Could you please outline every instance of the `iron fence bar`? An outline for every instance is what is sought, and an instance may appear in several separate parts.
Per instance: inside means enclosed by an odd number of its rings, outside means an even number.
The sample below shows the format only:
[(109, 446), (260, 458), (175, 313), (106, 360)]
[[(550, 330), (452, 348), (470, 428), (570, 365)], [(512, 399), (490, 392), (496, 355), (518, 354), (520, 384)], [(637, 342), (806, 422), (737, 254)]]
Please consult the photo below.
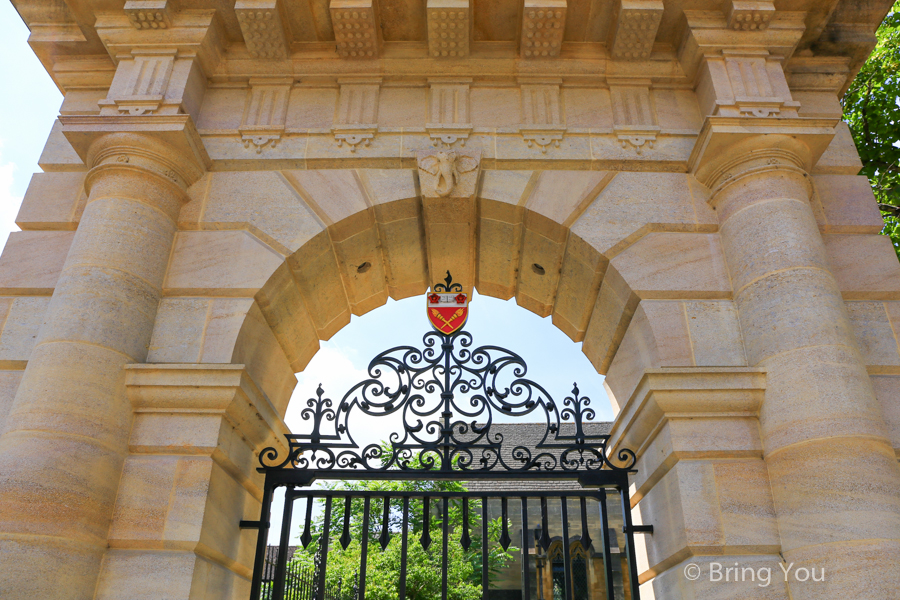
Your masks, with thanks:
[(469, 498), (465, 496), (462, 500), (462, 518), (463, 522), (462, 527), (462, 532), (460, 540), (460, 543), (464, 550), (468, 550), (471, 543), (471, 539), (469, 531)]
[(343, 528), (342, 534), (339, 540), (344, 550), (347, 548), (352, 540), (350, 532), (350, 525), (352, 502), (352, 496), (346, 496), (344, 503)]
[(611, 600), (615, 600), (615, 591), (613, 579), (611, 548), (609, 533), (609, 529), (607, 501), (607, 495), (605, 490), (600, 490), (600, 505), (602, 529), (603, 551), (603, 557), (606, 575), (607, 599)]
[(625, 542), (627, 550), (627, 560), (629, 568), (629, 573), (631, 593), (632, 600), (640, 600), (639, 586), (636, 559), (632, 518), (631, 514), (630, 497), (627, 485), (619, 489), (622, 506)]
[(587, 517), (587, 499), (585, 495), (580, 498), (580, 505), (582, 529), (581, 544), (587, 556), (592, 543), (592, 539), (590, 535)]
[(367, 557), (369, 537), (369, 523), (370, 497), (364, 498), (362, 529), (361, 538), (360, 542), (361, 546), (361, 559), (358, 588), (358, 596), (355, 600), (365, 600), (366, 580)]
[(528, 524), (527, 501), (527, 497), (521, 496), (521, 502), (522, 524), (522, 548), (521, 552), (523, 563), (523, 600), (530, 600), (530, 592), (529, 537)]
[(540, 496), (541, 516), (541, 526), (542, 532), (540, 540), (541, 546), (545, 552), (548, 552), (551, 541), (549, 534), (547, 498), (546, 496)]
[(302, 545), (305, 549), (311, 541), (311, 528), (313, 501), (313, 495), (306, 496), (306, 507), (304, 527), (304, 531), (300, 539)]
[(410, 497), (403, 497), (403, 504), (402, 525), (401, 538), (401, 558), (400, 581), (398, 587), (398, 594), (399, 600), (405, 600), (406, 596), (406, 578), (407, 560), (408, 538), (409, 505)]
[(382, 526), (381, 534), (379, 538), (379, 541), (383, 551), (386, 550), (391, 538), (389, 530), (390, 496), (383, 496), (383, 503)]
[(564, 564), (565, 590), (565, 598), (568, 600), (573, 600), (574, 598), (569, 540), (569, 529), (567, 503), (567, 498), (561, 498), (561, 507), (562, 527), (563, 533), (562, 537)]
[(449, 538), (449, 498), (444, 497), (442, 507), (442, 537), (443, 535), (442, 546), (442, 600), (447, 600), (448, 596), (448, 570)]
[(292, 495), (293, 488), (285, 488), (285, 494), (278, 555), (276, 561), (274, 582), (272, 592), (272, 600), (284, 600), (285, 581), (287, 561), (287, 549), (289, 544), (290, 530), (292, 515), (293, 500)]
[(500, 543), (505, 552), (507, 550), (511, 541), (508, 529), (508, 497), (504, 495), (505, 496), (501, 496), (501, 531)]
[(429, 496), (422, 497), (423, 507), (423, 532), (420, 537), (420, 542), (423, 549), (427, 550), (431, 544), (430, 527), (430, 500)]
[(316, 592), (316, 600), (325, 600), (325, 590), (328, 550), (330, 526), (331, 522), (332, 500), (332, 496), (325, 496), (325, 504), (323, 528), (319, 540), (319, 550), (321, 554), (321, 559), (318, 566)]
[(483, 600), (488, 600), (489, 579), (488, 564), (489, 550), (488, 546), (489, 542), (488, 535), (488, 499), (486, 496), (482, 498), (482, 517), (481, 521), (482, 529), (482, 596)]
[(267, 475), (264, 485), (262, 505), (260, 511), (260, 516), (253, 575), (251, 581), (251, 591), (250, 596), (251, 600), (260, 600), (262, 579), (266, 552), (269, 524), (269, 519), (271, 507), (271, 496), (273, 492), (273, 488)]
[(547, 562), (547, 557), (541, 554), (541, 547), (539, 541), (538, 528), (536, 528), (534, 532), (535, 544), (535, 553), (537, 577), (537, 581), (536, 581), (538, 600), (544, 600), (543, 568)]

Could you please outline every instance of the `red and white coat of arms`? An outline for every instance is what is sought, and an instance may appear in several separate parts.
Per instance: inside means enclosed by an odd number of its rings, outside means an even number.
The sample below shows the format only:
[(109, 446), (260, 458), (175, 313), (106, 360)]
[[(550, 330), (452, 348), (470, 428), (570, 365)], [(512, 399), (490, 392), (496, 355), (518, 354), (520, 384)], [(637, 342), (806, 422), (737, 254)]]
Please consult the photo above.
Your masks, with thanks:
[(432, 287), (432, 291), (427, 294), (427, 314), (432, 326), (442, 334), (449, 335), (458, 331), (466, 322), (468, 314), (468, 295), (462, 292), (462, 285), (458, 283), (453, 283), (449, 270), (444, 284), (437, 284)]

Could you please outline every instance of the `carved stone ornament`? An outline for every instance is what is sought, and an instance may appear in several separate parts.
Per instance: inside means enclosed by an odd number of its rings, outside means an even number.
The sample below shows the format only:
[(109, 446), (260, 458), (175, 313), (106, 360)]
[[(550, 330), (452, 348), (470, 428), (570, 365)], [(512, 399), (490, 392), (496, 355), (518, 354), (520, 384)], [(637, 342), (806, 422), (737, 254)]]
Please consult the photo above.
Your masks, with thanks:
[(243, 144), (245, 148), (249, 148), (251, 144), (256, 148), (256, 153), (260, 155), (262, 149), (268, 145), (272, 148), (276, 147), (281, 138), (280, 134), (266, 134), (262, 135), (243, 135), (242, 138)]
[(125, 2), (124, 10), (134, 28), (139, 30), (158, 29), (166, 29), (172, 26), (171, 8), (166, 0), (129, 0)]
[(449, 197), (460, 187), (463, 175), (478, 170), (480, 159), (480, 152), (476, 155), (463, 154), (457, 151), (422, 152), (418, 158), (418, 166), (420, 170), (420, 179), (423, 173), (427, 175), (426, 181), (422, 181), (423, 194), (428, 197)]
[(367, 148), (373, 139), (377, 128), (376, 124), (368, 127), (362, 126), (349, 127), (347, 126), (333, 126), (332, 131), (337, 142), (338, 147), (342, 147), (345, 143), (348, 146), (351, 153), (356, 152), (358, 146), (361, 144)]
[(644, 148), (653, 149), (659, 129), (658, 127), (635, 128), (625, 127), (627, 128), (616, 128), (615, 132), (622, 148), (628, 148), (629, 144), (635, 151), (640, 156), (643, 152)]
[(761, 102), (748, 102), (746, 103), (738, 101), (736, 104), (742, 116), (766, 117), (771, 116), (777, 116), (780, 112), (783, 102), (773, 102), (769, 103)]
[(530, 148), (536, 145), (540, 148), (542, 154), (546, 154), (548, 149), (551, 145), (556, 148), (559, 148), (565, 132), (565, 128), (553, 127), (549, 128), (536, 126), (521, 129), (519, 131), (528, 147)]
[(427, 124), (426, 129), (434, 147), (438, 147), (451, 148), (457, 141), (461, 147), (465, 146), (468, 137), (472, 130), (472, 125), (467, 125), (455, 126), (451, 125)]

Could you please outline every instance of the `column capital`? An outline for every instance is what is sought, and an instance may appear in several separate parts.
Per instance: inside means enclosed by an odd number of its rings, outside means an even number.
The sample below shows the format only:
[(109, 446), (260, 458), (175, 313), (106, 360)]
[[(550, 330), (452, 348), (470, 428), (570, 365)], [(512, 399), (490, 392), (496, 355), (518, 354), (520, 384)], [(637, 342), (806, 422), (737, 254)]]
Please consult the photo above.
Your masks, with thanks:
[(63, 116), (59, 117), (63, 127), (63, 133), (81, 159), (91, 170), (114, 161), (144, 168), (170, 181), (185, 190), (200, 178), (212, 162), (189, 115), (101, 116)]
[(713, 191), (712, 197), (722, 188), (737, 180), (740, 175), (760, 170), (795, 169), (808, 173), (824, 152), (834, 136), (839, 119), (832, 118), (727, 117), (708, 116), (705, 121), (689, 160), (689, 170), (702, 183)]

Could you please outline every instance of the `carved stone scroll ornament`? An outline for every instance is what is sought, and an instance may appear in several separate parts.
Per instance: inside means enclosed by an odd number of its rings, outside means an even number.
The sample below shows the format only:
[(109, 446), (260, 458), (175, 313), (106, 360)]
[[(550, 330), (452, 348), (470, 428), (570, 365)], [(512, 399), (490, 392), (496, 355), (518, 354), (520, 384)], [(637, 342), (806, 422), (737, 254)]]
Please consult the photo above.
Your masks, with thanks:
[[(423, 183), (423, 192), (426, 196), (435, 197), (449, 197), (458, 186), (464, 174), (474, 171), (479, 167), (479, 159), (456, 151), (437, 151), (418, 158), (418, 164), (420, 171), (430, 175), (429, 181)], [(431, 184), (426, 186), (425, 183)]]

